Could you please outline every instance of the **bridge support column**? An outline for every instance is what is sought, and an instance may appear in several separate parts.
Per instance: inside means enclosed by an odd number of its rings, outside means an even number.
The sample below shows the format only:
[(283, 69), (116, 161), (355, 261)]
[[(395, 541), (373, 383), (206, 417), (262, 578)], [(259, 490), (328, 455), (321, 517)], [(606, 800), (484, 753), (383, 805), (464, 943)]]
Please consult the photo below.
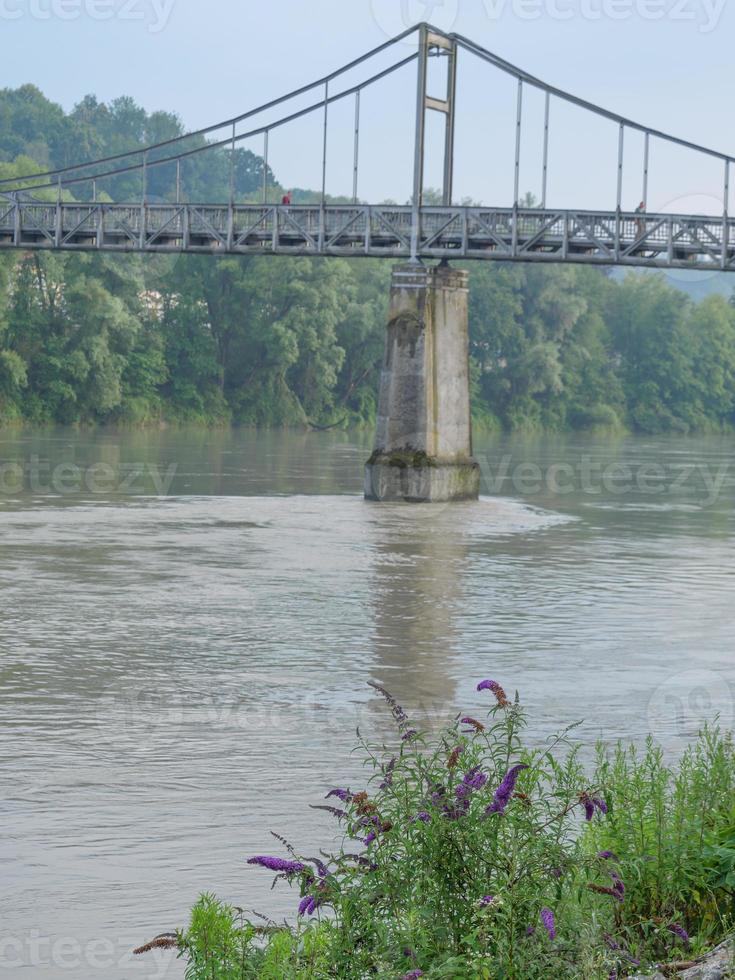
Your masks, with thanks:
[(414, 264), (394, 267), (384, 363), (381, 376), (375, 450), (366, 467), (365, 498), (376, 501), (431, 502), (478, 499), (481, 472), (472, 457), (468, 344), (468, 315), (469, 273), (456, 270), (443, 263), (433, 269)]

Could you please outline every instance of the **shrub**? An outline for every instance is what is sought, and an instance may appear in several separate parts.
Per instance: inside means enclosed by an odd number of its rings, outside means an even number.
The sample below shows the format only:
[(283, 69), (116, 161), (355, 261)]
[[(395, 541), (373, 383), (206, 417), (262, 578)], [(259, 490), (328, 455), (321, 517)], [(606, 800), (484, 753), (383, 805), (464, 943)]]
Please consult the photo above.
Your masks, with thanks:
[(665, 764), (662, 751), (650, 739), (643, 754), (634, 747), (618, 746), (613, 750), (598, 746), (596, 777), (604, 782), (609, 809), (607, 820), (589, 826), (580, 844), (590, 852), (609, 850), (617, 855), (619, 872), (626, 882), (626, 899), (615, 912), (616, 928), (628, 944), (641, 947), (649, 957), (667, 956), (673, 929), (685, 946), (701, 947), (726, 931), (733, 921), (735, 876), (735, 748), (731, 734), (712, 726), (706, 727), (695, 744), (687, 750), (676, 770)]
[(599, 750), (593, 779), (586, 779), (568, 729), (536, 749), (523, 744), (524, 711), (495, 681), (483, 681), (477, 690), (492, 702), (483, 721), (461, 714), (450, 727), (433, 736), (419, 732), (393, 697), (380, 687), (398, 727), (394, 746), (374, 746), (359, 738), (368, 771), (365, 788), (334, 787), (317, 809), (329, 810), (345, 834), (337, 853), (306, 858), (284, 839), (287, 857), (263, 855), (248, 860), (299, 890), (294, 928), (251, 923), (237, 910), (204, 895), (194, 910), (189, 928), (176, 938), (190, 980), (244, 980), (251, 977), (306, 978), (507, 978), (511, 980), (619, 977), (633, 964), (675, 957), (687, 947), (724, 934), (733, 919), (735, 751), (731, 737), (709, 728), (684, 758), (677, 772), (665, 767), (661, 753), (651, 742), (641, 757), (633, 749)]

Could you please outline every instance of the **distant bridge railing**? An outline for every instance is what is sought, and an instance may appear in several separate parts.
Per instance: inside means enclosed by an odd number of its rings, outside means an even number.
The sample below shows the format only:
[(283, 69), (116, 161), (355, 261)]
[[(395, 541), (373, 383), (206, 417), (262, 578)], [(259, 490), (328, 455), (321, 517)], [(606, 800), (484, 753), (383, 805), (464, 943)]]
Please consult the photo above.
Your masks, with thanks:
[(735, 270), (735, 219), (682, 215), (476, 207), (346, 206), (119, 204), (38, 203), (7, 198), (0, 201), (0, 248), (133, 252), (386, 257), (397, 260), (410, 258), (415, 237), (418, 257), (426, 259), (468, 259), (567, 262), (593, 264)]

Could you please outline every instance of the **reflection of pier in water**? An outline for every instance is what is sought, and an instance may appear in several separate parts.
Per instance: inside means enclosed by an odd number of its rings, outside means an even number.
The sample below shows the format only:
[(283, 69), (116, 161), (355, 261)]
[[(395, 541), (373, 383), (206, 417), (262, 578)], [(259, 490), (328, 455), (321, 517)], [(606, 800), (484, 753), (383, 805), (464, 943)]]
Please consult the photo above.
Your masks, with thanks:
[(457, 618), (460, 614), (464, 578), (467, 568), (467, 545), (463, 534), (456, 531), (463, 526), (457, 511), (473, 504), (455, 504), (450, 508), (428, 504), (418, 506), (400, 505), (376, 506), (369, 522), (373, 557), (371, 580), (374, 661), (373, 680), (389, 689), (412, 715), (431, 721), (452, 717), (456, 703), (456, 678), (452, 668), (458, 651), (459, 633)]

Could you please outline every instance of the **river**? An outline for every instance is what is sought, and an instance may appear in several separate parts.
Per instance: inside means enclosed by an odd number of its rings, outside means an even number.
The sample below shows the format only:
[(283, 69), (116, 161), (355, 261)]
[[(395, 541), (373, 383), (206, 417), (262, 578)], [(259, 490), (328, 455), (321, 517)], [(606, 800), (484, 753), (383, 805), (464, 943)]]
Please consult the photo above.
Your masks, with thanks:
[(733, 603), (735, 599), (735, 438), (476, 438), (476, 449), (483, 468), (483, 499), (477, 504), (420, 507), (365, 504), (360, 494), (370, 435), (181, 431), (132, 432), (0, 431), (0, 977), (85, 980), (183, 977), (182, 965), (164, 957), (134, 961), (131, 948), (186, 922), (187, 910), (203, 890), (276, 917), (293, 916), (297, 897), (284, 885), (270, 892), (270, 875), (245, 864), (249, 855), (283, 852), (268, 832), (276, 830), (312, 854), (332, 839), (330, 818), (309, 808), (332, 786), (364, 779), (353, 748), (356, 725), (376, 739), (390, 736), (390, 718), (366, 682), (385, 683), (413, 716), (434, 725), (461, 708), (480, 711), (476, 682), (490, 676), (521, 695), (535, 740), (579, 719), (581, 740), (654, 737), (675, 754), (716, 711), (732, 726), (734, 710)]

